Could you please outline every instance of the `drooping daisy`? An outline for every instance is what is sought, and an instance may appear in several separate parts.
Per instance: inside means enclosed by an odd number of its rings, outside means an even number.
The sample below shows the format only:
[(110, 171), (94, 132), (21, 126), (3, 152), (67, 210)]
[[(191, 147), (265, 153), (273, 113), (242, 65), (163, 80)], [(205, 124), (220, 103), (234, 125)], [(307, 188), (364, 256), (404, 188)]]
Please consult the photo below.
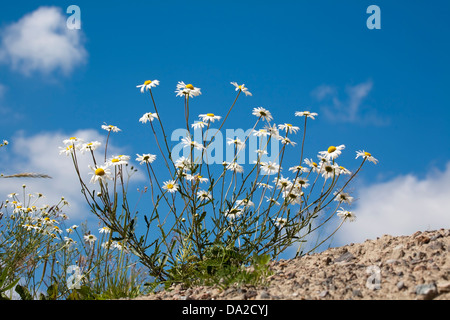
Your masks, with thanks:
[(238, 150), (245, 148), (245, 143), (243, 141), (236, 137), (235, 139), (227, 138), (227, 143), (228, 145), (232, 145), (234, 144), (236, 146)]
[(109, 125), (105, 124), (106, 125), (102, 125), (101, 128), (107, 131), (112, 132), (110, 131), (114, 132), (118, 132), (122, 130), (118, 128), (119, 127), (113, 125)]
[(261, 162), (261, 170), (267, 175), (269, 175), (277, 173), (280, 168), (280, 166), (273, 162), (269, 161), (270, 162)]
[(265, 183), (259, 182), (257, 184), (258, 188), (266, 188), (270, 190), (273, 189), (273, 186), (270, 185)]
[(207, 127), (207, 123), (206, 123), (202, 121), (197, 121), (193, 124), (191, 124), (192, 128), (196, 129), (194, 130), (199, 129), (201, 129), (205, 127), (206, 125)]
[(302, 117), (300, 116), (310, 117), (311, 119), (315, 119), (315, 116), (319, 115), (316, 113), (312, 113), (308, 111), (300, 111), (302, 112), (297, 111), (296, 113), (295, 111), (295, 116), (299, 116)]
[(144, 93), (145, 90), (151, 90), (152, 87), (157, 87), (155, 86), (159, 85), (159, 80), (147, 80), (141, 85), (136, 86), (137, 88), (141, 88), (141, 93)]
[(179, 158), (175, 161), (175, 165), (178, 169), (187, 170), (191, 170), (193, 164), (191, 160), (190, 159), (183, 156)]
[(208, 180), (208, 179), (198, 174), (194, 175), (188, 174), (187, 173), (186, 178), (188, 181), (201, 182), (199, 183), (207, 182)]
[(168, 192), (173, 193), (177, 191), (179, 187), (179, 186), (174, 180), (170, 180), (165, 182), (162, 188), (168, 191)]
[(278, 128), (281, 130), (285, 130), (288, 133), (297, 133), (297, 132), (300, 128), (291, 124), (287, 123), (279, 125), (278, 124)]
[(254, 203), (250, 200), (246, 198), (241, 200), (236, 200), (236, 206), (246, 208), (253, 206), (254, 206)]
[(206, 114), (200, 114), (199, 117), (203, 122), (214, 122), (216, 120), (220, 120), (221, 118), (221, 116), (218, 116), (213, 113), (208, 113)]
[(100, 180), (101, 181), (106, 182), (107, 179), (112, 179), (110, 170), (107, 165), (103, 166), (99, 166), (93, 167), (89, 165), (89, 167), (92, 171), (93, 172), (89, 173), (93, 175), (90, 181), (91, 183), (95, 183)]
[(209, 201), (207, 200), (212, 200), (212, 196), (211, 193), (203, 190), (201, 190), (197, 192), (197, 197), (202, 200)]
[(152, 122), (154, 119), (158, 119), (158, 117), (157, 113), (147, 112), (149, 113), (145, 113), (139, 120), (140, 122), (145, 123), (148, 121)]
[(355, 159), (356, 159), (361, 156), (362, 157), (367, 160), (374, 163), (375, 164), (377, 164), (378, 160), (373, 157), (370, 153), (363, 150), (361, 151), (357, 151), (357, 155)]
[(280, 203), (274, 199), (270, 197), (266, 196), (265, 197), (267, 202), (268, 202), (272, 205), (280, 205)]
[(187, 147), (192, 147), (198, 150), (200, 150), (205, 149), (203, 145), (202, 144), (197, 142), (198, 141), (193, 140), (189, 137), (186, 137), (181, 139), (182, 143)]
[(108, 166), (114, 166), (127, 164), (130, 157), (126, 155), (117, 155), (119, 156), (114, 156), (110, 158), (107, 162)]
[(282, 137), (278, 140), (282, 141), (280, 142), (286, 145), (290, 145), (295, 146), (296, 144), (296, 142), (294, 142), (287, 137)]
[(245, 84), (239, 85), (235, 82), (231, 82), (232, 85), (236, 87), (235, 91), (236, 90), (237, 91), (241, 90), (246, 96), (252, 96), (252, 94), (247, 90), (249, 89), (245, 87)]
[(344, 202), (350, 205), (353, 201), (353, 197), (352, 197), (347, 193), (343, 192), (339, 192), (337, 191), (333, 194), (337, 197), (335, 197), (334, 201), (343, 202)]
[(356, 219), (356, 215), (353, 212), (345, 210), (342, 208), (340, 208), (337, 212), (337, 216), (338, 216), (342, 219), (346, 220), (347, 219), (351, 222), (355, 220)]
[(186, 85), (183, 81), (179, 81), (176, 87), (177, 87), (176, 91), (174, 91), (178, 94), (175, 96), (184, 96), (193, 97), (197, 96), (201, 94), (201, 89), (193, 86), (192, 84), (188, 84)]
[(337, 169), (337, 174), (345, 174), (349, 175), (352, 173), (349, 170), (342, 166), (338, 166)]
[(141, 165), (142, 164), (147, 163), (151, 163), (156, 159), (156, 155), (150, 154), (141, 154), (143, 155), (135, 154), (139, 157), (136, 158), (136, 161), (139, 161)]
[(253, 109), (252, 114), (263, 119), (264, 120), (268, 121), (268, 122), (272, 120), (273, 118), (270, 112), (266, 109), (261, 107), (258, 107)]
[(300, 165), (295, 166), (291, 167), (290, 166), (289, 171), (291, 171), (294, 173), (297, 173), (297, 171), (300, 175), (302, 172), (306, 172), (310, 171), (306, 168)]
[(240, 173), (244, 172), (244, 168), (236, 162), (227, 163), (225, 162), (222, 164), (226, 165), (226, 169), (235, 172)]
[(305, 159), (304, 161), (311, 169), (311, 171), (319, 173), (320, 171), (320, 166), (315, 162), (311, 159)]
[(345, 145), (341, 145), (336, 147), (335, 146), (331, 146), (325, 151), (320, 151), (319, 154), (324, 158), (329, 161), (329, 160), (333, 160), (337, 158), (345, 147)]

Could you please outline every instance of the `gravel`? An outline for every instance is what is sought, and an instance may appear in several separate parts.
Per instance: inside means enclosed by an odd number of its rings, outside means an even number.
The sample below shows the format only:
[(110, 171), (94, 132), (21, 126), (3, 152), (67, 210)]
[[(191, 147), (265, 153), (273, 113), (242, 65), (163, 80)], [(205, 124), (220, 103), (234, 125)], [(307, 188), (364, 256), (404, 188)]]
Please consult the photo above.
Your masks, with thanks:
[(417, 232), (408, 236), (393, 236), (387, 235), (357, 244), (350, 244), (342, 247), (330, 248), (320, 253), (312, 254), (295, 259), (272, 261), (270, 267), (273, 273), (269, 278), (269, 284), (264, 287), (245, 286), (233, 287), (223, 290), (216, 287), (201, 286), (187, 289), (177, 285), (168, 290), (136, 298), (135, 300), (175, 300), (179, 299), (194, 300), (321, 300), (426, 300), (434, 299), (441, 300), (450, 300), (450, 229), (441, 229), (432, 231)]

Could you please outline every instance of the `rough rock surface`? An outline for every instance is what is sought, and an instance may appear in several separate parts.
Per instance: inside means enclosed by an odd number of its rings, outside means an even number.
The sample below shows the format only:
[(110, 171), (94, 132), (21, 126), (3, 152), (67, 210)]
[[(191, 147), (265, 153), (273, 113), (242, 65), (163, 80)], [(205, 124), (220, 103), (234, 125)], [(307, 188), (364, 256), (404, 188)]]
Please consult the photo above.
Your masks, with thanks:
[(385, 235), (377, 239), (330, 249), (322, 252), (294, 259), (275, 261), (271, 262), (270, 267), (273, 273), (269, 278), (269, 284), (265, 287), (246, 286), (229, 288), (224, 290), (214, 287), (203, 286), (185, 289), (178, 285), (169, 290), (136, 298), (140, 300), (222, 300), (315, 299), (331, 300), (353, 299), (390, 300), (433, 299), (450, 299), (450, 229), (442, 229), (433, 231), (417, 232), (409, 236), (395, 236)]

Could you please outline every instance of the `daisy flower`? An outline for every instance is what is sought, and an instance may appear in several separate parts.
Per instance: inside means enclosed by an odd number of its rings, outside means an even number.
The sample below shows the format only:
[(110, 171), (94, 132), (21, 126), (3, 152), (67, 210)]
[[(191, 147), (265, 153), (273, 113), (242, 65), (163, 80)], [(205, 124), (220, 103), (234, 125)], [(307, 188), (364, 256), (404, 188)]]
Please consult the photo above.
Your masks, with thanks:
[(68, 139), (63, 140), (63, 142), (66, 146), (71, 145), (77, 145), (83, 142), (83, 140), (79, 138), (75, 137), (71, 137)]
[(65, 147), (59, 147), (60, 151), (59, 152), (60, 155), (65, 154), (67, 156), (73, 154), (74, 150), (73, 145), (69, 145)]
[(234, 144), (237, 148), (239, 150), (245, 148), (245, 143), (243, 141), (238, 138), (235, 139), (227, 138), (227, 144), (230, 145)]
[(143, 155), (136, 154), (137, 156), (136, 161), (139, 161), (141, 165), (142, 164), (147, 163), (151, 163), (156, 159), (156, 155), (150, 154), (141, 154)]
[(201, 121), (197, 121), (193, 124), (190, 125), (195, 129), (201, 129), (205, 127), (206, 126), (208, 125), (205, 122)]
[(245, 87), (245, 84), (239, 85), (235, 82), (231, 82), (232, 85), (236, 87), (235, 91), (236, 90), (237, 91), (241, 90), (246, 96), (252, 96), (252, 94), (247, 90), (249, 89)]
[(203, 190), (201, 190), (197, 192), (197, 196), (199, 199), (209, 201), (207, 200), (212, 200), (212, 196), (211, 193)]
[(273, 181), (278, 188), (281, 189), (285, 189), (291, 186), (292, 186), (292, 182), (287, 178), (282, 177), (280, 178), (275, 178)]
[(225, 216), (231, 220), (233, 220), (240, 216), (243, 212), (243, 210), (235, 207), (236, 208), (232, 208), (223, 214), (225, 215)]
[(228, 163), (225, 162), (223, 163), (226, 167), (226, 169), (235, 172), (242, 173), (244, 172), (244, 168), (236, 162)]
[(126, 155), (117, 155), (119, 156), (114, 156), (108, 160), (108, 166), (113, 166), (127, 164), (130, 157)]
[(113, 125), (109, 125), (105, 124), (106, 125), (102, 125), (101, 128), (107, 131), (112, 132), (110, 131), (114, 132), (118, 132), (122, 130), (118, 128), (119, 127)]
[(298, 166), (290, 167), (289, 170), (290, 171), (294, 172), (292, 173), (297, 173), (297, 172), (299, 173), (306, 172), (310, 171), (306, 168), (301, 166), (302, 165), (296, 165)]
[(216, 120), (220, 120), (221, 118), (221, 116), (218, 116), (212, 113), (208, 113), (206, 114), (200, 114), (199, 117), (203, 122), (214, 122)]
[(293, 183), (294, 187), (298, 189), (300, 189), (305, 188), (309, 186), (308, 180), (307, 179), (297, 178)]
[(204, 146), (201, 144), (193, 140), (189, 137), (184, 137), (186, 138), (182, 138), (181, 140), (185, 146), (186, 147), (193, 147), (197, 149), (197, 150), (201, 150), (204, 149)]
[(101, 228), (99, 228), (99, 233), (103, 233), (108, 234), (112, 231), (111, 230), (109, 227), (105, 226)]
[(236, 206), (241, 206), (245, 208), (247, 208), (255, 205), (254, 204), (251, 200), (250, 200), (246, 198), (242, 200), (236, 200)]
[(268, 121), (268, 122), (272, 120), (273, 118), (270, 112), (266, 109), (261, 107), (258, 107), (253, 109), (252, 114), (263, 119), (264, 120)]
[(269, 186), (271, 185), (264, 183), (261, 182), (257, 183), (258, 188), (262, 188), (260, 187), (266, 188), (270, 190), (273, 189), (273, 186)]
[(96, 235), (89, 234), (88, 235), (84, 235), (84, 239), (87, 243), (88, 241), (91, 246), (97, 239), (95, 236)]
[(299, 116), (302, 117), (300, 116), (310, 117), (311, 119), (315, 119), (315, 116), (319, 115), (316, 113), (312, 113), (308, 111), (300, 111), (302, 112), (297, 111), (296, 113), (295, 111), (295, 116)]
[(305, 159), (304, 161), (311, 169), (311, 171), (319, 173), (320, 171), (320, 166), (315, 162), (311, 159)]
[(289, 144), (293, 146), (297, 145), (295, 144), (297, 143), (292, 141), (287, 137), (282, 137), (280, 140), (283, 144), (287, 145)]
[(271, 135), (270, 134), (266, 129), (259, 129), (259, 130), (254, 132), (253, 135), (259, 137)]
[(345, 220), (348, 219), (352, 222), (353, 221), (357, 218), (356, 217), (354, 213), (343, 209), (344, 208), (340, 208), (337, 212), (337, 216)]
[(332, 178), (335, 176), (338, 166), (329, 162), (324, 162), (321, 168), (321, 173), (323, 178), (325, 179)]
[(200, 182), (201, 183), (209, 181), (207, 180), (209, 179), (205, 178), (202, 176), (198, 174), (196, 175), (187, 174), (186, 177), (187, 180), (190, 181)]
[(174, 180), (170, 180), (165, 182), (162, 188), (168, 191), (168, 192), (172, 193), (176, 192), (179, 186), (178, 185)]
[(175, 166), (179, 169), (186, 170), (190, 170), (193, 164), (192, 164), (191, 160), (183, 156), (179, 158), (175, 161)]
[(270, 197), (266, 196), (264, 197), (268, 200), (265, 200), (273, 205), (279, 205), (281, 204), (274, 199)]
[(301, 204), (302, 200), (301, 201), (301, 197), (303, 193), (299, 193), (295, 192), (284, 191), (283, 193), (283, 197), (287, 205), (288, 204)]
[(100, 180), (101, 181), (106, 182), (107, 179), (112, 179), (110, 170), (107, 165), (103, 166), (99, 166), (93, 167), (89, 165), (89, 167), (92, 171), (93, 172), (89, 173), (93, 175), (90, 181), (91, 183), (95, 183)]
[(287, 219), (285, 218), (277, 218), (272, 220), (274, 220), (274, 223), (277, 227), (282, 228), (287, 224)]
[(263, 172), (267, 175), (269, 175), (277, 173), (280, 168), (280, 166), (273, 162), (269, 161), (270, 162), (261, 162), (261, 168)]
[(345, 147), (345, 145), (341, 145), (337, 147), (334, 146), (330, 146), (326, 151), (320, 151), (319, 154), (324, 158), (329, 161), (329, 160), (333, 160), (337, 158), (341, 153), (341, 152)]
[(343, 202), (344, 202), (350, 205), (353, 201), (353, 197), (351, 197), (348, 193), (342, 192), (336, 192), (338, 191), (334, 192), (335, 197), (334, 201)]
[(337, 174), (346, 174), (350, 175), (352, 173), (349, 170), (342, 166), (338, 166), (337, 169)]
[(154, 119), (158, 119), (158, 117), (157, 113), (153, 113), (150, 112), (146, 113), (139, 119), (140, 122), (145, 123), (148, 121), (152, 122)]
[(141, 93), (144, 93), (145, 90), (151, 90), (152, 87), (157, 87), (155, 86), (159, 85), (159, 81), (157, 80), (147, 80), (141, 85), (136, 86), (137, 88), (141, 88)]
[(366, 160), (367, 160), (374, 163), (375, 164), (377, 164), (378, 160), (373, 157), (370, 153), (363, 150), (361, 151), (357, 151), (357, 155), (355, 159), (356, 159), (361, 156), (362, 157)]
[(81, 150), (82, 153), (93, 151), (97, 149), (101, 144), (99, 141), (95, 141), (87, 143), (86, 143), (82, 145), (80, 150)]
[(175, 96), (184, 96), (193, 97), (197, 96), (201, 94), (201, 89), (193, 86), (192, 84), (188, 84), (186, 85), (183, 81), (179, 81), (177, 85), (177, 88), (175, 92), (178, 94)]
[(278, 125), (278, 127), (280, 130), (284, 130), (288, 133), (297, 133), (297, 132), (300, 128), (291, 124), (286, 123), (284, 124)]

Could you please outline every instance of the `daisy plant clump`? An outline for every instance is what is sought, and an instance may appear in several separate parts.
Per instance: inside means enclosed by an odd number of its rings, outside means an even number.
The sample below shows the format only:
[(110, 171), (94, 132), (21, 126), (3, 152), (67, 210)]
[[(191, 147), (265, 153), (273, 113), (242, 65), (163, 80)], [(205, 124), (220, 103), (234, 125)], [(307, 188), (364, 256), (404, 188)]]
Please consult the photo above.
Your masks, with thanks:
[[(234, 151), (231, 157), (221, 163), (209, 163), (215, 139), (233, 111), (241, 94), (247, 98), (253, 95), (246, 86), (233, 82), (235, 96), (225, 115), (218, 115), (212, 110), (198, 110), (198, 117), (192, 116), (193, 106), (191, 100), (202, 96), (202, 90), (191, 83), (178, 82), (175, 92), (184, 102), (184, 118), (180, 120), (180, 126), (185, 128), (185, 135), (179, 143), (185, 152), (182, 156), (173, 153), (174, 148), (168, 140), (164, 127), (164, 118), (159, 111), (153, 92), (161, 82), (157, 80), (148, 80), (137, 86), (143, 94), (149, 94), (152, 108), (135, 121), (149, 128), (152, 141), (134, 156), (107, 155), (107, 144), (102, 163), (98, 162), (98, 156), (91, 148), (90, 180), (82, 176), (77, 157), (85, 147), (85, 142), (73, 138), (65, 140), (60, 153), (71, 157), (75, 167), (83, 193), (92, 211), (111, 232), (112, 238), (125, 244), (147, 269), (156, 283), (171, 283), (179, 281), (190, 284), (198, 282), (203, 277), (217, 273), (223, 275), (223, 270), (241, 270), (256, 261), (269, 261), (263, 257), (275, 259), (296, 243), (304, 243), (309, 235), (316, 234), (327, 223), (340, 219), (334, 232), (320, 239), (308, 252), (325, 242), (346, 221), (353, 221), (356, 215), (347, 209), (354, 200), (346, 188), (367, 161), (377, 163), (376, 159), (367, 151), (358, 151), (355, 157), (363, 159), (353, 172), (337, 162), (345, 149), (344, 143), (320, 148), (313, 157), (304, 157), (307, 125), (319, 115), (309, 111), (296, 111), (289, 122), (275, 123), (272, 113), (264, 107), (258, 106), (247, 110), (255, 121), (244, 137), (228, 138), (225, 144)], [(131, 164), (135, 160), (146, 174), (148, 181), (144, 189), (138, 192), (138, 205), (132, 208), (129, 204), (130, 192), (128, 188), (129, 179), (136, 170)], [(253, 139), (257, 139), (258, 145), (255, 162), (245, 164), (238, 162), (239, 158)], [(268, 159), (269, 145), (274, 142), (281, 146)], [(295, 256), (306, 254), (304, 246), (299, 245)], [(103, 126), (109, 133), (114, 132), (111, 126)], [(196, 139), (198, 131), (201, 139)]]

